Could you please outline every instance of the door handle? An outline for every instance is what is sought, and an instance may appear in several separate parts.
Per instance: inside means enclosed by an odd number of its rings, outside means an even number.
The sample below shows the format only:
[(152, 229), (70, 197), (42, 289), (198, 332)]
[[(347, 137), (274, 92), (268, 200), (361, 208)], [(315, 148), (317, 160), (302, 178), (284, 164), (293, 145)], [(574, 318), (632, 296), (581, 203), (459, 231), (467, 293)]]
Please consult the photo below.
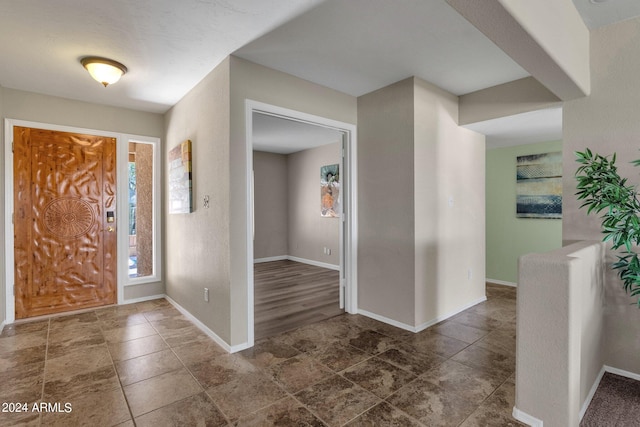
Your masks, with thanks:
[(113, 232), (115, 231), (114, 227), (109, 226), (107, 229), (108, 232)]

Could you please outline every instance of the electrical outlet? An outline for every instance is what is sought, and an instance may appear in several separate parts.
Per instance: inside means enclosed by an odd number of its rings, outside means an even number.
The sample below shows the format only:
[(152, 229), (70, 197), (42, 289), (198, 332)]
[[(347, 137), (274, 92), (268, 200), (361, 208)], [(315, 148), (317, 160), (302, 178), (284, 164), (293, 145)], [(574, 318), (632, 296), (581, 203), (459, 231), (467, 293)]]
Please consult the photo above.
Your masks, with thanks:
[(209, 302), (209, 290), (208, 288), (204, 288), (204, 300), (205, 302)]
[(327, 250), (327, 255), (331, 255), (331, 250), (329, 247)]

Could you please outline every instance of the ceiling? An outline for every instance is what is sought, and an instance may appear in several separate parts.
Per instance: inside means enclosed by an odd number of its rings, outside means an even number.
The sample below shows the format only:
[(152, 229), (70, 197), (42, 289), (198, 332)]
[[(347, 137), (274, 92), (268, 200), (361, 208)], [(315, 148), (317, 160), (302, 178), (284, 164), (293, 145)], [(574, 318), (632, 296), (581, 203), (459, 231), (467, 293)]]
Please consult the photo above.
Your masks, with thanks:
[(336, 130), (317, 125), (282, 118), (254, 112), (252, 117), (253, 125), (253, 131), (252, 138), (254, 150), (283, 154), (288, 154), (332, 143), (338, 142), (342, 140), (342, 133)]
[[(0, 86), (137, 110), (163, 113), (178, 101), (230, 53), (356, 96), (366, 93), (407, 77), (415, 75), (458, 95), (525, 77), (527, 73), (442, 0), (138, 0), (134, 1), (72, 0), (38, 0), (20, 1), (0, 0)], [(592, 2), (601, 0), (573, 0), (587, 25), (592, 28), (640, 15), (640, 0), (613, 0), (598, 5)], [(490, 145), (493, 137), (518, 139), (532, 134), (537, 124), (545, 133), (551, 128), (562, 129), (557, 114), (538, 115), (526, 120), (515, 117), (483, 124)], [(120, 82), (107, 88), (92, 80), (79, 63), (79, 58), (90, 55), (103, 56), (122, 62), (130, 69)]]

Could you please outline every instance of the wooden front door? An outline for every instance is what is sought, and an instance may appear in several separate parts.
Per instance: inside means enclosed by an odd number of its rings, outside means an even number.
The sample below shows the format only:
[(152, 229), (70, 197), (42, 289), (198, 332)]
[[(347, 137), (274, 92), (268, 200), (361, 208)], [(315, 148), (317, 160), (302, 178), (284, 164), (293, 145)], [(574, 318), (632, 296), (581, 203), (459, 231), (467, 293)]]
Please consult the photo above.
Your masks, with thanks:
[(20, 127), (14, 127), (14, 209), (15, 303), (16, 319), (116, 303), (116, 143), (115, 138)]

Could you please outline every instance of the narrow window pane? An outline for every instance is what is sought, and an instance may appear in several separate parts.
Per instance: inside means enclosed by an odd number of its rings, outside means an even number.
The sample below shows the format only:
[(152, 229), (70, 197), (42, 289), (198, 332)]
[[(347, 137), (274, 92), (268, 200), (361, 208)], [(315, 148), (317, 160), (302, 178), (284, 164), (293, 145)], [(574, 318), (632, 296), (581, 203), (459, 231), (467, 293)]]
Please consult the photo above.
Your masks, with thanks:
[(153, 145), (145, 143), (129, 143), (129, 278), (137, 278), (153, 275), (154, 262), (153, 243)]

